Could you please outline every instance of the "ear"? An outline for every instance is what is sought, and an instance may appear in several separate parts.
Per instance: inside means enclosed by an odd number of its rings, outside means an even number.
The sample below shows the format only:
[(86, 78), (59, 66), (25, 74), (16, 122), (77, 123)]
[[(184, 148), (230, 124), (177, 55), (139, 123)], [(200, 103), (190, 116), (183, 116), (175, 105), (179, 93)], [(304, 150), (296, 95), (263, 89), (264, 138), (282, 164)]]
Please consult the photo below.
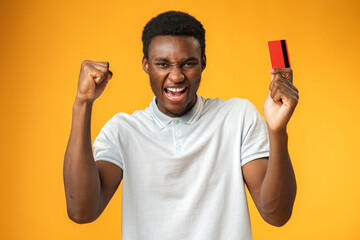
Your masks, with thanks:
[(205, 54), (202, 58), (201, 65), (202, 63), (202, 72), (206, 67), (206, 56)]
[(149, 63), (147, 58), (143, 57), (142, 62), (142, 66), (144, 71), (148, 74), (149, 74)]

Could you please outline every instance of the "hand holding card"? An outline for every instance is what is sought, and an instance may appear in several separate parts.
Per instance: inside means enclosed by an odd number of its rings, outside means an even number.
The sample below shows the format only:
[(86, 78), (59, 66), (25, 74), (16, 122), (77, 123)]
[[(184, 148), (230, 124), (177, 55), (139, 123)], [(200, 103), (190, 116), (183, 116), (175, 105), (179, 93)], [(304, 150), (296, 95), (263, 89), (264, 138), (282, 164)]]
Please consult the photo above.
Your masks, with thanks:
[(290, 64), (289, 57), (285, 40), (280, 40), (276, 41), (272, 41), (268, 42), (269, 49), (272, 67), (270, 71), (271, 77), (271, 81), (267, 98), (264, 104), (264, 115), (269, 131), (278, 132), (286, 132), (286, 127), (291, 117), (298, 102), (299, 96), (298, 90), (293, 84), (293, 73)]

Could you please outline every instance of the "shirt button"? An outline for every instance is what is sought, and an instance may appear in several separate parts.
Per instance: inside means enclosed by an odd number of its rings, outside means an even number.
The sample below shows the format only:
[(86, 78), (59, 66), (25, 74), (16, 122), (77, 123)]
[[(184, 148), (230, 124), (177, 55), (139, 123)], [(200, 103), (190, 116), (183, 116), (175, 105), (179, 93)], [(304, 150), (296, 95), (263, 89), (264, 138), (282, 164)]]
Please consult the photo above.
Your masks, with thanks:
[(179, 123), (179, 120), (174, 120), (173, 122), (175, 125)]
[(181, 144), (178, 144), (177, 147), (178, 150), (181, 150), (182, 146)]
[(177, 137), (181, 136), (181, 132), (180, 131), (176, 131), (176, 133), (175, 133)]

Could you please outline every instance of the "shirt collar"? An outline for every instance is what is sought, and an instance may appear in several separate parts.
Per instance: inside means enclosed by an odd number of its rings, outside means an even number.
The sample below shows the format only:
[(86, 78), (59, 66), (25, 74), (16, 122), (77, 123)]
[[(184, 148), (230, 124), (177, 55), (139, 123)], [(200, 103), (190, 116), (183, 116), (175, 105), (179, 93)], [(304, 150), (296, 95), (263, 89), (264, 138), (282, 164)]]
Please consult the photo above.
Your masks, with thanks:
[(192, 124), (196, 122), (199, 118), (201, 114), (204, 105), (203, 98), (197, 95), (196, 94), (197, 100), (194, 106), (186, 113), (183, 116), (175, 118), (172, 118), (161, 112), (158, 108), (156, 103), (156, 99), (155, 95), (150, 105), (150, 112), (152, 117), (158, 126), (162, 129), (169, 124), (174, 120), (177, 119), (188, 124)]

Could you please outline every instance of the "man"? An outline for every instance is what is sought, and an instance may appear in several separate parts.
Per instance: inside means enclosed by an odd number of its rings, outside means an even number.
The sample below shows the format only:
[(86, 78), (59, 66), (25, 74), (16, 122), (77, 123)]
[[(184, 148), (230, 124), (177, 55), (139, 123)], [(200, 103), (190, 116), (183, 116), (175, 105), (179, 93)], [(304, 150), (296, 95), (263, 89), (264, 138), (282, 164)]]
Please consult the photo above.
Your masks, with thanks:
[(298, 92), (292, 83), (292, 69), (272, 69), (270, 90), (264, 105), (265, 123), (253, 105), (246, 100), (233, 98), (227, 101), (216, 99), (205, 99), (197, 95), (202, 73), (206, 66), (205, 43), (205, 29), (195, 18), (185, 13), (172, 11), (163, 13), (152, 19), (145, 27), (143, 33), (143, 69), (149, 75), (151, 87), (156, 97), (145, 111), (137, 111), (130, 115), (123, 113), (116, 114), (103, 128), (94, 143), (94, 158), (91, 147), (90, 126), (92, 103), (103, 91), (112, 75), (107, 62), (84, 61), (81, 68), (77, 94), (73, 108), (72, 127), (64, 163), (64, 177), (68, 214), (71, 219), (78, 223), (87, 223), (99, 218), (123, 178), (122, 201), (122, 239), (200, 239), (252, 239), (251, 229), (244, 187), (246, 184), (259, 212), (265, 221), (276, 226), (284, 225), (291, 215), (296, 192), (296, 182), (287, 148), (287, 124), (297, 104)]

